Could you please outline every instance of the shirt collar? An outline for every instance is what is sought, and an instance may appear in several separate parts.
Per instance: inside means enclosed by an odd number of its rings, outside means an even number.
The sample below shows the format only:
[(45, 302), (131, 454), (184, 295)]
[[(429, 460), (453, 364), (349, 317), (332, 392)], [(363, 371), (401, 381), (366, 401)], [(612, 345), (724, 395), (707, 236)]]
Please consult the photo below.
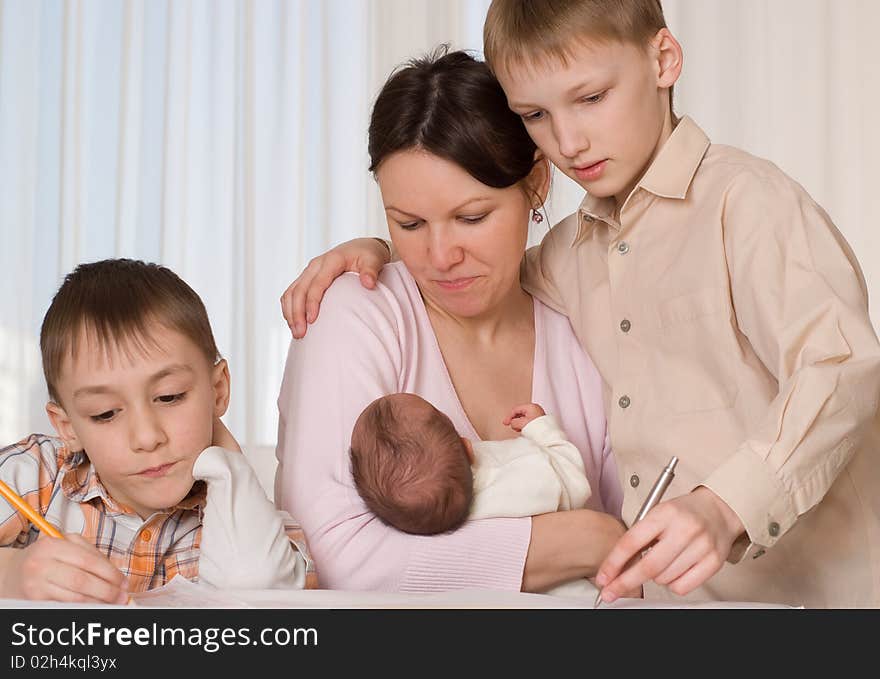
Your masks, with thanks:
[[(684, 116), (679, 121), (672, 133), (633, 190), (630, 197), (640, 188), (659, 197), (682, 200), (686, 197), (687, 192), (699, 166), (711, 142), (701, 128), (689, 116)], [(597, 219), (619, 228), (613, 217), (615, 205), (614, 197), (598, 198), (587, 193), (578, 210), (579, 219), (575, 237), (572, 245), (594, 228)]]
[[(131, 509), (113, 499), (102, 483), (95, 468), (84, 451), (69, 452), (62, 463), (61, 469), (64, 473), (61, 483), (62, 490), (66, 497), (77, 503), (84, 503), (99, 498), (108, 514), (130, 514), (134, 513)], [(174, 507), (169, 510), (170, 514), (179, 509), (190, 510), (203, 507), (205, 503), (207, 487), (203, 481), (196, 481), (188, 494)]]

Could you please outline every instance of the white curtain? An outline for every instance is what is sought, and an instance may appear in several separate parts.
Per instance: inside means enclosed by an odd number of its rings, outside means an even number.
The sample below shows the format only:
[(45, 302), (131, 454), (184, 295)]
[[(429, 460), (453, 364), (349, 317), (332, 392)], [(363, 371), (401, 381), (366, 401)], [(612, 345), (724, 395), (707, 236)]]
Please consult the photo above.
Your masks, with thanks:
[[(125, 256), (166, 263), (191, 284), (206, 303), (221, 352), (230, 360), (234, 392), (227, 423), (243, 444), (273, 446), (277, 420), (275, 405), (289, 334), (279, 312), (278, 296), (311, 257), (345, 238), (386, 233), (373, 180), (367, 175), (366, 130), (371, 102), (391, 68), (442, 43), (479, 51), (486, 0), (0, 0), (0, 357), (0, 444), (49, 427), (42, 408), (46, 399), (37, 346), (40, 321), (61, 278), (79, 262)], [(802, 183), (832, 215), (861, 260), (872, 292), (873, 318), (880, 318), (880, 256), (875, 226), (880, 216), (876, 189), (880, 140), (875, 121), (880, 102), (880, 66), (871, 32), (880, 22), (880, 2), (865, 0), (665, 0), (667, 19), (686, 50), (684, 75), (676, 89), (677, 111), (690, 113), (717, 142), (733, 143), (773, 160)], [(549, 209), (551, 221), (565, 216), (580, 200), (581, 190), (558, 175)]]

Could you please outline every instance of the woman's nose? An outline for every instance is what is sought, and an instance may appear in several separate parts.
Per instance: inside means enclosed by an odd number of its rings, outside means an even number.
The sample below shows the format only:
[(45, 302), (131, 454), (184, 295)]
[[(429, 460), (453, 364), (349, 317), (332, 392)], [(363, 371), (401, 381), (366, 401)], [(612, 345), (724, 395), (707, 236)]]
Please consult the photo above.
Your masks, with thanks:
[(446, 271), (462, 261), (464, 257), (464, 250), (456, 241), (454, 235), (447, 230), (438, 230), (432, 234), (429, 243), (429, 257), (431, 265), (438, 271)]

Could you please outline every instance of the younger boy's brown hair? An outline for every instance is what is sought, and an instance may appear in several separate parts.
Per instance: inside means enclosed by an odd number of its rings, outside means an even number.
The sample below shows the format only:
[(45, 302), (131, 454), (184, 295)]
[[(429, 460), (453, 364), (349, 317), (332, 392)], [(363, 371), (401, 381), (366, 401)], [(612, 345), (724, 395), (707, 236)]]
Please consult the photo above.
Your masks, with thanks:
[(108, 259), (91, 263), (81, 264), (65, 278), (43, 319), (40, 336), (43, 369), (50, 399), (60, 404), (57, 385), (66, 356), (76, 357), (79, 340), (96, 341), (105, 352), (111, 346), (124, 346), (128, 348), (144, 348), (144, 342), (150, 342), (150, 325), (159, 324), (183, 334), (198, 347), (212, 366), (220, 359), (204, 304), (192, 288), (168, 268), (157, 264), (128, 259)]

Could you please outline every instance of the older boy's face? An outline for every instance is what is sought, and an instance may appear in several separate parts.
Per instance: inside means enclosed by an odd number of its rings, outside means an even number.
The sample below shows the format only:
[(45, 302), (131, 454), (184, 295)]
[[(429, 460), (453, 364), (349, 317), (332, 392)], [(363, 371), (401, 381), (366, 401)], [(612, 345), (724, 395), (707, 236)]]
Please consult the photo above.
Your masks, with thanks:
[(57, 388), (62, 408), (53, 421), (62, 436), (77, 449), (84, 449), (98, 472), (101, 481), (113, 498), (145, 518), (156, 511), (173, 507), (189, 493), (194, 482), (192, 471), (197, 456), (211, 444), (214, 418), (225, 412), (228, 377), (224, 361), (213, 367), (191, 339), (162, 326), (153, 326), (150, 339), (144, 339), (142, 348), (131, 346), (111, 347), (108, 354), (81, 335), (77, 359), (67, 358)]
[(620, 206), (672, 131), (671, 118), (663, 89), (658, 87), (658, 67), (655, 55), (632, 44), (592, 42), (574, 47), (567, 66), (553, 60), (500, 70), (498, 76), (512, 110), (521, 116), (529, 133), (537, 145), (557, 167), (596, 197), (615, 197)]

